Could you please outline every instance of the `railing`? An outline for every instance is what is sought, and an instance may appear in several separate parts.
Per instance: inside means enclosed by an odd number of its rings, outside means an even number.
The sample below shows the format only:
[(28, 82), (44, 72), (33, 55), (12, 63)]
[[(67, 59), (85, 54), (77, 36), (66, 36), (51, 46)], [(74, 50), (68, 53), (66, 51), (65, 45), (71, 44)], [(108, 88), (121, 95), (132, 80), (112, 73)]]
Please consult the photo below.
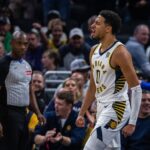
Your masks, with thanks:
[(49, 94), (52, 94), (52, 96), (55, 92), (57, 88), (60, 84), (64, 82), (65, 79), (71, 75), (71, 71), (63, 70), (59, 71), (47, 71), (44, 76), (45, 80), (45, 92)]

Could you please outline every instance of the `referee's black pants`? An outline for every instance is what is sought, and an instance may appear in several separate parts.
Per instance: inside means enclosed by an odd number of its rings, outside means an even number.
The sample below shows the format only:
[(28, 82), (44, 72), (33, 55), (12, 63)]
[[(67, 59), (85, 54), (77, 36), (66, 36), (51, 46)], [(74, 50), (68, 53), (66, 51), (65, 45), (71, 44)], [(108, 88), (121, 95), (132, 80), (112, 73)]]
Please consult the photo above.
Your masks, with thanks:
[(7, 108), (7, 115), (4, 115), (7, 117), (4, 120), (4, 133), (6, 141), (7, 150), (25, 150), (27, 149), (28, 135), (28, 126), (26, 120), (26, 111), (25, 107), (17, 107), (11, 106)]

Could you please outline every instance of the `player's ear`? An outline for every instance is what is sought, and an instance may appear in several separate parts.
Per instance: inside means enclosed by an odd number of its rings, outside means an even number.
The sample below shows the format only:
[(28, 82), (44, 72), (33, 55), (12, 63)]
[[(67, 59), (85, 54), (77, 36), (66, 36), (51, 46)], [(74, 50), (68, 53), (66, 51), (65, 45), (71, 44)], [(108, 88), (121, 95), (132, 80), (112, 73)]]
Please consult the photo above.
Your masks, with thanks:
[(112, 26), (108, 25), (106, 25), (106, 32), (108, 33), (112, 32)]

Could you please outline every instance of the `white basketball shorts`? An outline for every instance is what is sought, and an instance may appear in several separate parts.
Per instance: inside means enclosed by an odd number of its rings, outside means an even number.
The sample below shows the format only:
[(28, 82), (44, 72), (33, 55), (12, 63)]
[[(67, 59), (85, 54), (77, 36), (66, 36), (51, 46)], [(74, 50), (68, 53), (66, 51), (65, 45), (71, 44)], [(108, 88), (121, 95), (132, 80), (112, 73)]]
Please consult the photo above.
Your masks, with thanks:
[(120, 131), (124, 126), (128, 120), (130, 115), (130, 105), (129, 101), (114, 101), (116, 102), (106, 103), (105, 104), (99, 103), (97, 105), (97, 119), (96, 124), (86, 144), (85, 145), (84, 150), (106, 150), (111, 149), (116, 150), (120, 150)]

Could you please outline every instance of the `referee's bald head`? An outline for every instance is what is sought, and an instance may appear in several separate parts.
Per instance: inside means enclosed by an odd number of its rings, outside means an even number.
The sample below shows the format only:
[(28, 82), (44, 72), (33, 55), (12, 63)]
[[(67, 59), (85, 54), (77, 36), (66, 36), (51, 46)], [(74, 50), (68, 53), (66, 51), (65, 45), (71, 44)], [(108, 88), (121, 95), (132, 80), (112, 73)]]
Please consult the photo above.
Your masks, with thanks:
[(28, 39), (26, 34), (22, 31), (15, 31), (12, 35), (12, 39), (11, 43), (12, 49), (12, 54), (14, 58), (19, 59), (23, 57), (28, 47)]
[(15, 31), (12, 36), (12, 39), (15, 40), (22, 39), (23, 38), (27, 38), (27, 36), (25, 32), (21, 31)]

